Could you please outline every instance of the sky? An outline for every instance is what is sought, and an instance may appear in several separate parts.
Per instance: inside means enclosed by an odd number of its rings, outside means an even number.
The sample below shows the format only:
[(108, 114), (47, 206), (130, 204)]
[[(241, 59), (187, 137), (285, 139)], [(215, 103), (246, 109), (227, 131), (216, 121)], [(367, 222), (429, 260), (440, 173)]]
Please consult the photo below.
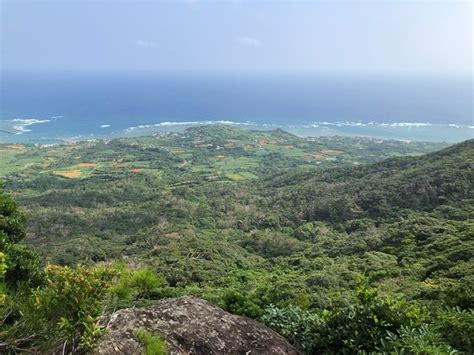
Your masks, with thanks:
[(234, 72), (250, 71), (291, 72), (399, 72), (472, 73), (473, 47), (472, 29), (473, 5), (470, 1), (352, 1), (348, 2), (330, 1), (152, 1), (122, 0), (82, 1), (0, 0), (1, 71), (89, 70), (223, 71)]

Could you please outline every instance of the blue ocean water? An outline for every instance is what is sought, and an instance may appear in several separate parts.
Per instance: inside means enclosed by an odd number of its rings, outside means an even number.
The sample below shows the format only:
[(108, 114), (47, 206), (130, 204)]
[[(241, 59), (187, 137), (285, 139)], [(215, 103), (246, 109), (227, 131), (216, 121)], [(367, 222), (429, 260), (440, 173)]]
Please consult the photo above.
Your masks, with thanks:
[(0, 83), (0, 142), (43, 142), (58, 139), (78, 139), (146, 134), (183, 129), (194, 124), (222, 123), (245, 126), (257, 129), (268, 129), (280, 127), (301, 135), (354, 135), (401, 139), (457, 142), (474, 137), (473, 92), (472, 77), (448, 76), (308, 74), (237, 74), (126, 72), (44, 72), (40, 73), (3, 73)]

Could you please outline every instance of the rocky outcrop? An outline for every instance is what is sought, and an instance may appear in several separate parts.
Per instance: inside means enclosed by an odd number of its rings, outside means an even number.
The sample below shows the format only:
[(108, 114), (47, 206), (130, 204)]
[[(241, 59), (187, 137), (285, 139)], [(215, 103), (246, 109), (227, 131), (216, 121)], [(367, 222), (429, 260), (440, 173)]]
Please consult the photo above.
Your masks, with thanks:
[(249, 318), (230, 314), (218, 308), (203, 300), (190, 297), (182, 297), (170, 299), (164, 299), (149, 307), (120, 310), (103, 318), (100, 323), (108, 330), (92, 352), (94, 354), (141, 354), (143, 350), (142, 345), (133, 332), (138, 329), (145, 329), (165, 340), (170, 354), (207, 354), (297, 354), (296, 349), (292, 346), (281, 336), (267, 327)]

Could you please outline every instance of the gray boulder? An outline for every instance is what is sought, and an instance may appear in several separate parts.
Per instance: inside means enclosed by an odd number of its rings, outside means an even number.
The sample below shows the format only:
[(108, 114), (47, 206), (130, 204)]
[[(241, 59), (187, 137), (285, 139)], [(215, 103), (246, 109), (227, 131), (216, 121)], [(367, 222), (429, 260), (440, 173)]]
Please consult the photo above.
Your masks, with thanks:
[(102, 318), (101, 323), (107, 331), (91, 353), (96, 354), (141, 354), (143, 350), (142, 344), (133, 333), (138, 329), (145, 329), (151, 333), (159, 336), (167, 343), (167, 347), (170, 354), (201, 354), (205, 355), (220, 354), (298, 354), (295, 348), (284, 338), (266, 326), (246, 317), (233, 315), (222, 310), (201, 299), (189, 297), (181, 297), (170, 299), (164, 299), (149, 307), (128, 309), (123, 309)]

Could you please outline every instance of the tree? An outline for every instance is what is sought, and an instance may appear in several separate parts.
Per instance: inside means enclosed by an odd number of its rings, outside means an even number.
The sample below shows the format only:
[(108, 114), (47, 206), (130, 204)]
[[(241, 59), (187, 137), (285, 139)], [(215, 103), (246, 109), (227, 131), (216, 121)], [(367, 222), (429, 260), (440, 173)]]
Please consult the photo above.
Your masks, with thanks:
[(19, 210), (14, 200), (3, 191), (3, 185), (0, 181), (0, 251), (3, 255), (4, 271), (3, 279), (6, 288), (17, 288), (20, 284), (25, 283), (32, 285), (40, 283), (40, 264), (39, 257), (25, 246), (18, 243), (26, 236), (24, 227), (25, 219), (24, 215)]

